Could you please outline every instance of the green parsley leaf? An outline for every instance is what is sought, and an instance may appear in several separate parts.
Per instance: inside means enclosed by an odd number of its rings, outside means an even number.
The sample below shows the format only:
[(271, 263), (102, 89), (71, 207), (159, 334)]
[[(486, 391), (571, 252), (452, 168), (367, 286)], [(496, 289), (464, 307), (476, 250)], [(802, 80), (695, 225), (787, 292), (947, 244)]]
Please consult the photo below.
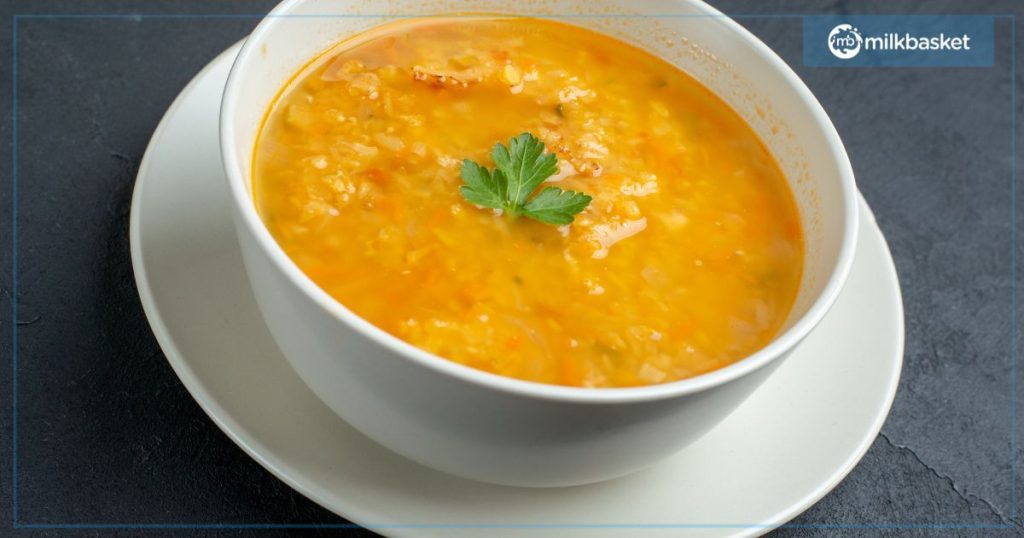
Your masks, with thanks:
[(532, 195), (541, 184), (557, 172), (557, 156), (552, 153), (544, 153), (544, 143), (530, 133), (523, 133), (509, 140), (508, 147), (498, 142), (492, 150), (492, 158), (497, 168), (492, 171), (469, 159), (463, 160), (460, 172), (463, 183), (459, 191), (466, 200), (477, 205), (501, 210), (512, 216), (522, 215), (545, 223), (560, 225), (572, 223), (575, 215), (583, 210), (592, 200), (588, 195), (549, 186), (530, 199)]
[(461, 194), (469, 201), (477, 205), (499, 209), (503, 209), (505, 205), (504, 193), (506, 189), (506, 181), (504, 175), (500, 170), (496, 170), (493, 175), (487, 169), (468, 159), (464, 159), (460, 172), (464, 184), (460, 189)]
[(562, 225), (571, 223), (574, 219), (574, 215), (582, 211), (591, 202), (591, 196), (573, 191), (565, 191), (556, 187), (546, 187), (523, 207), (522, 214), (529, 217), (546, 223)]

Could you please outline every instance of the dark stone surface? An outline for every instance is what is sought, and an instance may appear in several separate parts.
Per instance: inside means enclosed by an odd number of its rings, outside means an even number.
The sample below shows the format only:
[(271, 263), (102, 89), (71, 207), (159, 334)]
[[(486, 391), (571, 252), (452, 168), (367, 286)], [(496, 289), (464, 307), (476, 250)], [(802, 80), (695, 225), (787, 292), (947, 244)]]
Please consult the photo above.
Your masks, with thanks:
[[(132, 280), (127, 240), (129, 202), (136, 171), (150, 134), (175, 95), (207, 61), (248, 32), (256, 18), (18, 21), (18, 298), (18, 521), (22, 523), (339, 523), (343, 521), (290, 490), (234, 446), (199, 409), (170, 370), (148, 328)], [(1011, 451), (1011, 274), (1012, 226), (1021, 227), (1021, 212), (1011, 213), (1011, 88), (1022, 83), (1010, 77), (1010, 20), (997, 24), (996, 67), (989, 69), (835, 69), (802, 67), (799, 19), (740, 19), (790, 63), (822, 101), (847, 145), (859, 182), (890, 243), (903, 286), (907, 326), (906, 360), (899, 392), (889, 420), (865, 458), (835, 490), (777, 534), (790, 537), (869, 533), (858, 525), (1007, 524), (1007, 529), (906, 529), (871, 533), (924, 535), (1023, 534), (1011, 485), (1020, 483), (1020, 450)], [(11, 14), (33, 12), (263, 13), (274, 1), (197, 0), (145, 1), (0, 1), (0, 102), (11, 103)], [(1024, 13), (1021, 4), (1013, 1), (777, 2), (718, 1), (726, 13)], [(0, 330), (0, 535), (67, 536), (70, 529), (12, 530), (11, 330)], [(0, 151), (0, 208), (0, 251), (0, 327), (11, 326), (11, 154)], [(277, 536), (288, 530), (177, 530), (173, 531), (119, 530), (74, 531), (74, 535), (180, 535)], [(1, 107), (0, 140), (10, 143), (13, 123), (9, 105)], [(311, 536), (341, 531), (302, 531)], [(819, 525), (854, 526), (844, 531)]]

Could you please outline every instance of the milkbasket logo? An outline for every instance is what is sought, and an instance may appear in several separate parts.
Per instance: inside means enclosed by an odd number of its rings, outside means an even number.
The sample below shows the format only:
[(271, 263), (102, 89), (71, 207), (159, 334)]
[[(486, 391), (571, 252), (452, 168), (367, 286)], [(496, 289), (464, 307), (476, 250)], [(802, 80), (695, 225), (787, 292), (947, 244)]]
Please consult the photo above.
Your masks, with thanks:
[(843, 59), (849, 59), (855, 57), (860, 51), (864, 40), (858, 30), (851, 25), (843, 23), (835, 26), (828, 35), (827, 45), (829, 50), (836, 58)]
[(809, 16), (804, 18), (804, 62), (810, 66), (965, 66), (980, 67), (993, 65), (994, 20), (992, 16), (912, 15), (851, 15), (847, 16)]

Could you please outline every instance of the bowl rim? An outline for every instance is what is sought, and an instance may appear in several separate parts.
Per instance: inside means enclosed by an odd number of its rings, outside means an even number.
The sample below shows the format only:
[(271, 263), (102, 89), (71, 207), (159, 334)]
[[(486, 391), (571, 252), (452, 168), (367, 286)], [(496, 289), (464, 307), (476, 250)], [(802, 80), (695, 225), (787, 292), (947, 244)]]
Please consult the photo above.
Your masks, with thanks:
[(818, 100), (785, 61), (759, 39), (734, 20), (700, 0), (676, 0), (721, 21), (723, 31), (730, 32), (753, 48), (756, 57), (780, 73), (810, 111), (814, 120), (822, 130), (831, 155), (838, 165), (843, 209), (842, 240), (836, 262), (823, 289), (806, 312), (795, 321), (790, 328), (774, 337), (766, 346), (727, 366), (686, 379), (660, 384), (634, 387), (590, 388), (556, 385), (518, 379), (480, 370), (446, 359), (393, 336), (354, 313), (313, 282), (285, 253), (258, 215), (254, 202), (246, 186), (246, 178), (234, 156), (237, 148), (234, 122), (241, 69), (251, 57), (258, 54), (259, 45), (280, 19), (308, 0), (284, 0), (264, 17), (245, 41), (233, 63), (223, 92), (219, 118), (220, 148), (232, 202), (240, 218), (236, 220), (236, 227), (243, 226), (274, 266), (302, 293), (337, 320), (380, 346), (405, 359), (444, 375), (487, 389), (536, 399), (583, 404), (603, 404), (653, 401), (698, 393), (740, 378), (785, 355), (805, 338), (824, 317), (840, 293), (852, 266), (858, 230), (857, 192), (853, 171), (845, 148), (834, 126)]

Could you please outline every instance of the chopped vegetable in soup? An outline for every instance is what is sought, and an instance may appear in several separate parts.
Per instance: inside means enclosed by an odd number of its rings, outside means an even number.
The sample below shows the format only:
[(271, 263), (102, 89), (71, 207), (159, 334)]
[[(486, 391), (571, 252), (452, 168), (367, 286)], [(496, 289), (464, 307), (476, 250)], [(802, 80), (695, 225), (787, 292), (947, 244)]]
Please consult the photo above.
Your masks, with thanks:
[[(386, 25), (342, 43), (302, 70), (282, 93), (264, 121), (254, 160), (254, 194), (258, 212), (285, 252), (319, 286), (356, 314), (399, 338), (452, 361), (496, 374), (545, 383), (586, 387), (623, 387), (678, 381), (731, 364), (766, 345), (780, 329), (794, 301), (803, 265), (803, 239), (797, 208), (782, 171), (750, 127), (711, 91), (667, 62), (610, 37), (554, 21), (519, 18), (415, 19)], [(549, 222), (503, 209), (505, 190), (489, 208), (486, 199), (464, 196), (463, 161), (499, 174), (492, 150), (520, 135), (536, 139), (556, 162), (523, 204), (552, 187), (581, 196), (568, 214)]]

